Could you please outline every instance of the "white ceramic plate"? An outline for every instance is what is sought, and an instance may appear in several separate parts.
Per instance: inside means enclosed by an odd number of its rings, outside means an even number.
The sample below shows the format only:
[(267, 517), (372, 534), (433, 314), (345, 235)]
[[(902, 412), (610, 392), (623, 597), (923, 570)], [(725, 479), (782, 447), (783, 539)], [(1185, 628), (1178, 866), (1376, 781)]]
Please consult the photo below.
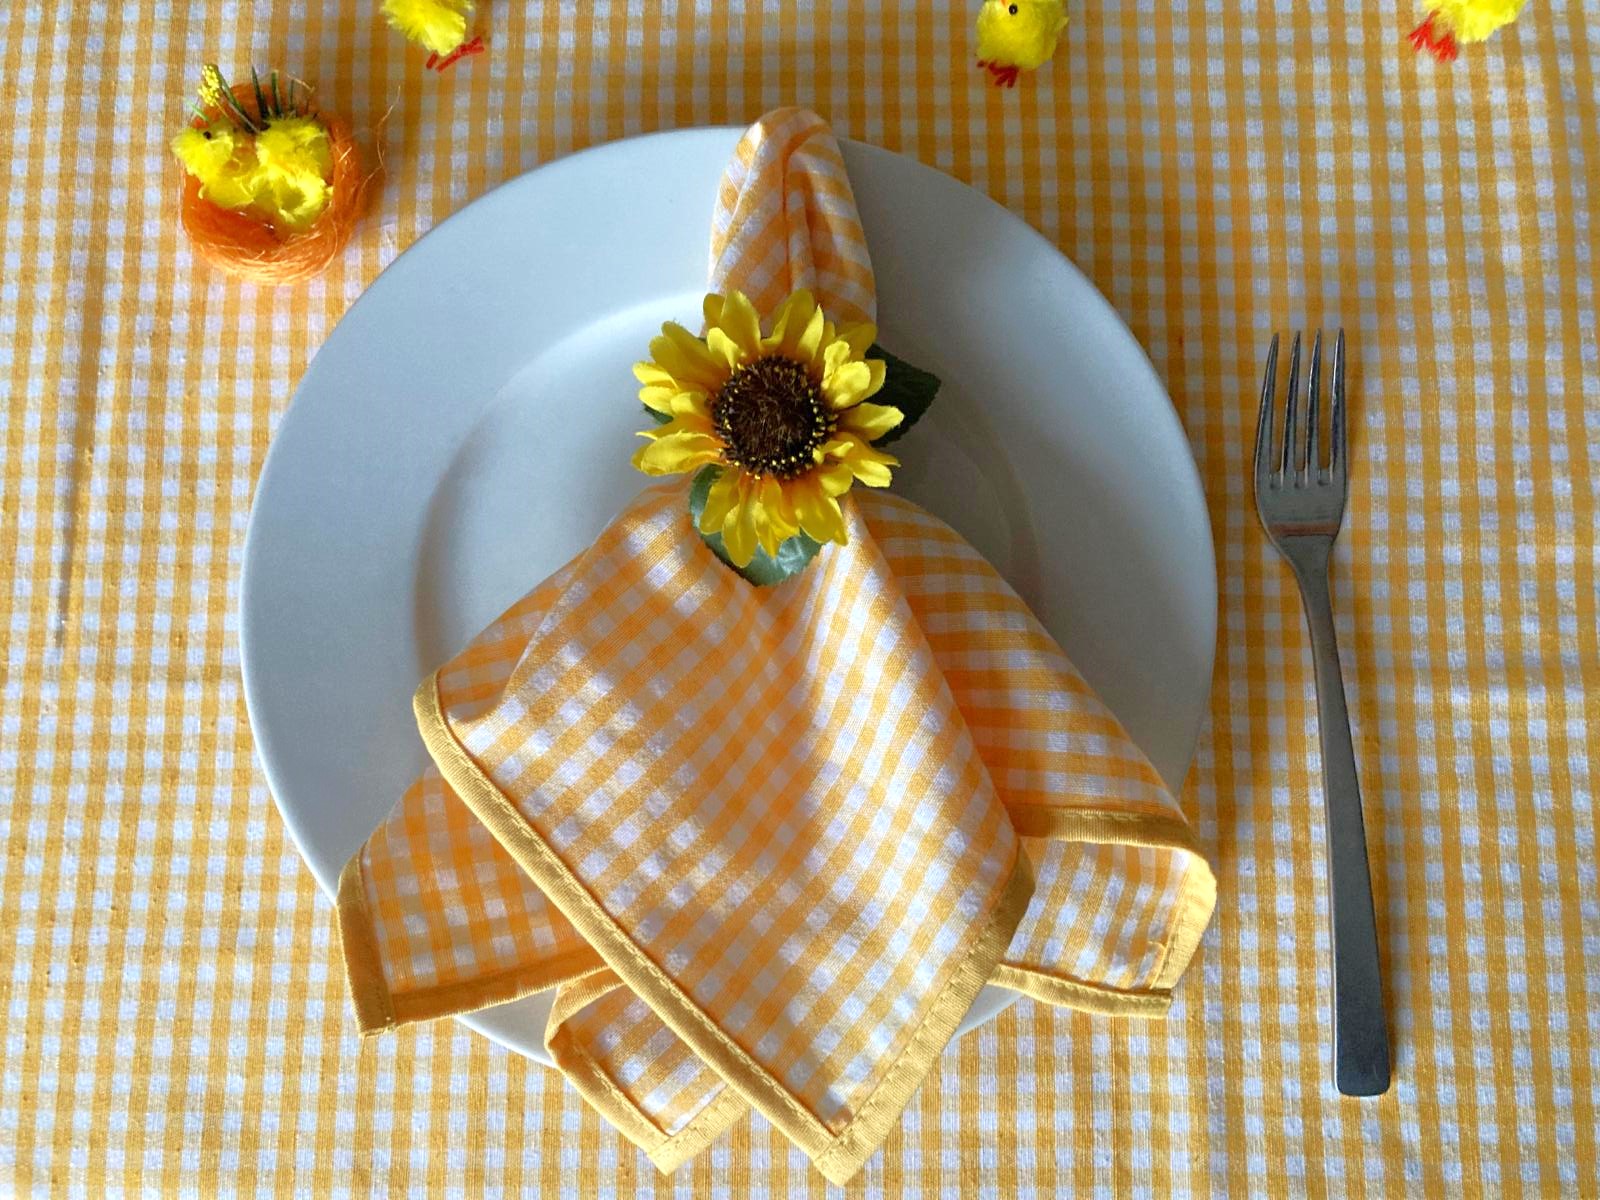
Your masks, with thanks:
[[(709, 128), (644, 137), (581, 152), (512, 181), (451, 216), (395, 261), (353, 306), (315, 357), (275, 437), (257, 490), (245, 549), (241, 626), (244, 684), (251, 724), (268, 781), (292, 836), (325, 890), (426, 761), (409, 706), (415, 684), (517, 598), (582, 548), (645, 482), (628, 464), (642, 420), (629, 368), (665, 318), (698, 324), (714, 190), (740, 131)], [(1184, 433), (1144, 353), (1110, 306), (1069, 262), (1025, 223), (962, 183), (907, 158), (853, 142), (843, 148), (877, 272), (883, 345), (944, 378), (937, 405), (899, 445), (896, 487), (965, 533), (1020, 592), (1170, 782), (1182, 779), (1207, 705), (1217, 616), (1213, 551), (1204, 499)], [(548, 996), (535, 996), (464, 1018), (476, 1029), (539, 1060)], [(1001, 1011), (1010, 994), (989, 988), (977, 999), (963, 1030)]]

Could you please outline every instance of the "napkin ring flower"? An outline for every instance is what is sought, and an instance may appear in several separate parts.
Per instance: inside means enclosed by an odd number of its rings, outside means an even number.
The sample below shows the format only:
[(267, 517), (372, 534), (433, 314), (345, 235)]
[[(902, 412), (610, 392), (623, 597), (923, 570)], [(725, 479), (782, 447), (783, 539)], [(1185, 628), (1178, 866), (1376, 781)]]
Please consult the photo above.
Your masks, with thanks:
[(295, 79), (285, 81), (273, 70), (264, 82), (252, 68), (250, 83), (230, 86), (214, 64), (205, 66), (192, 122), (172, 140), (171, 149), (185, 171), (180, 217), (198, 255), (223, 271), (258, 283), (281, 284), (302, 281), (322, 271), (346, 246), (361, 210), (367, 182), (349, 125), (337, 117), (316, 109), (310, 89)]
[(898, 459), (879, 448), (883, 441), (907, 427), (931, 401), (938, 380), (918, 371), (920, 387), (906, 388), (907, 378), (897, 378), (893, 396), (907, 406), (872, 402), (884, 392), (892, 366), (905, 366), (875, 346), (876, 328), (867, 322), (837, 329), (808, 290), (799, 289), (782, 302), (764, 330), (751, 300), (738, 291), (705, 297), (705, 336), (697, 338), (681, 325), (668, 322), (650, 345), (651, 360), (634, 365), (641, 400), (658, 425), (639, 434), (648, 441), (634, 456), (633, 465), (650, 476), (697, 472), (690, 500), (698, 529), (715, 551), (754, 583), (777, 582), (805, 566), (824, 542), (845, 543), (846, 528), (839, 502), (855, 483), (886, 488)]

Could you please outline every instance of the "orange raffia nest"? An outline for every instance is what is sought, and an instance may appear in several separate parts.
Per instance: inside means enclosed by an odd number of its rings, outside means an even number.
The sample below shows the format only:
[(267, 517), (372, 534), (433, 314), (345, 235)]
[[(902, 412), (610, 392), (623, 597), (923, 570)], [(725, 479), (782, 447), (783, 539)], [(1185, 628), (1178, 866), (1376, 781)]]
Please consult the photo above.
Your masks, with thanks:
[[(316, 115), (328, 131), (333, 160), (330, 197), (326, 208), (306, 231), (281, 233), (270, 224), (245, 212), (226, 209), (201, 196), (201, 182), (186, 172), (180, 208), (182, 224), (199, 256), (219, 270), (255, 282), (276, 285), (298, 283), (319, 274), (346, 246), (363, 209), (370, 175), (363, 172), (360, 153), (348, 122), (323, 110)], [(261, 114), (253, 87), (238, 83), (229, 89), (241, 106), (259, 118)], [(193, 123), (197, 128), (205, 123), (197, 117)]]

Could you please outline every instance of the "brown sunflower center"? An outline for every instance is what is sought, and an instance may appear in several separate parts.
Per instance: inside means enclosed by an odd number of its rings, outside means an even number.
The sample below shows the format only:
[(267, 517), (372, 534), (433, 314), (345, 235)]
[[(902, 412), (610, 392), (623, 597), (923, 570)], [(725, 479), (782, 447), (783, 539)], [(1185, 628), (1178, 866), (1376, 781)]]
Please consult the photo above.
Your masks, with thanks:
[(814, 463), (814, 452), (832, 433), (836, 424), (806, 366), (785, 357), (772, 354), (737, 368), (710, 402), (713, 424), (725, 444), (727, 459), (754, 474), (774, 474), (782, 479), (794, 478)]

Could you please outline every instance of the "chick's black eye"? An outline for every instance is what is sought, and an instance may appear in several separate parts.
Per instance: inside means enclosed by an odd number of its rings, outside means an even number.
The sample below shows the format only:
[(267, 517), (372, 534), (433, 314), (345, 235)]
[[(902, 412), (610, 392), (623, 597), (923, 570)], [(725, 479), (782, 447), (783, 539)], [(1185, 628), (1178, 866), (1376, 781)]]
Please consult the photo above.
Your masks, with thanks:
[(1017, 15), (1018, 11), (1018, 6), (1015, 4), (1011, 4), (1008, 10), (1011, 15)]

